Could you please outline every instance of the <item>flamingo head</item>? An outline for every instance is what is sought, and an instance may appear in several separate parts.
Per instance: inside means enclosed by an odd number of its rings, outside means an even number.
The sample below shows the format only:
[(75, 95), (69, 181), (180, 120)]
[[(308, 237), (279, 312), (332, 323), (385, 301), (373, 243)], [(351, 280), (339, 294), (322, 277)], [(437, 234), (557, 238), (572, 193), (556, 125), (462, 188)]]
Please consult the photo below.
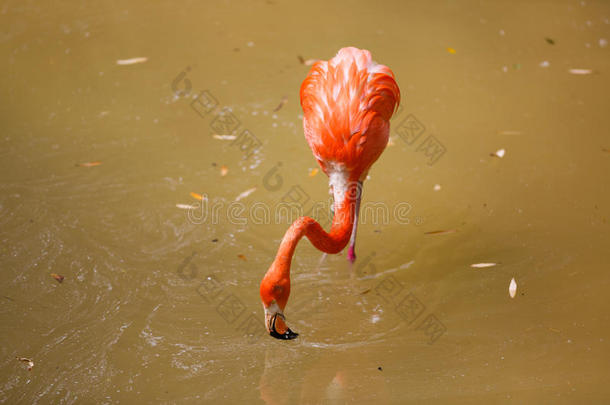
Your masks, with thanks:
[(260, 292), (265, 314), (265, 325), (270, 335), (275, 338), (283, 340), (288, 340), (295, 339), (298, 335), (289, 328), (286, 323), (286, 319), (283, 313), (290, 293), (290, 282), (289, 278), (280, 278), (274, 277), (276, 273), (272, 271), (273, 267), (262, 280), (260, 288)]

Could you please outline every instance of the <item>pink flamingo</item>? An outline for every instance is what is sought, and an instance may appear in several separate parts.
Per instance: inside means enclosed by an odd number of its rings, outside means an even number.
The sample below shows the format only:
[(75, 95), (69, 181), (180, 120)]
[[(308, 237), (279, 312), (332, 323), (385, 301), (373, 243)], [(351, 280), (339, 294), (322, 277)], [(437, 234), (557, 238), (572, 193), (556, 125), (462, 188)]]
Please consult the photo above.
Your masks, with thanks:
[(279, 339), (293, 339), (299, 336), (287, 327), (283, 313), (290, 294), (290, 265), (297, 243), (305, 235), (317, 249), (327, 253), (339, 253), (350, 242), (348, 257), (352, 263), (355, 259), (355, 243), (362, 184), (370, 168), (386, 147), (389, 135), (389, 121), (400, 100), (400, 90), (389, 67), (373, 62), (369, 51), (349, 47), (341, 49), (335, 57), (328, 61), (319, 61), (314, 64), (301, 86), (300, 92), (301, 104), (304, 112), (303, 125), (306, 139), (321, 168), (328, 176), (334, 199), (334, 217), (329, 234), (313, 218), (303, 217), (296, 220), (285, 233), (276, 256), (260, 285), (260, 293), (265, 313), (265, 324), (270, 335)]

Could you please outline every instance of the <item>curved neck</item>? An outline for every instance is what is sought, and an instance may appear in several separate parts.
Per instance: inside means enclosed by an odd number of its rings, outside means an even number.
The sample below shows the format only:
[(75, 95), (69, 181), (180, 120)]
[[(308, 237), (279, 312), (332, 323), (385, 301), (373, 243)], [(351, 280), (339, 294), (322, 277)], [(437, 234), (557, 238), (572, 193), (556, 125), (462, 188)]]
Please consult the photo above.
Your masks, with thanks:
[(315, 247), (323, 252), (333, 254), (338, 253), (346, 246), (349, 241), (352, 231), (356, 208), (356, 200), (353, 195), (348, 189), (342, 202), (335, 201), (334, 206), (334, 216), (330, 231), (327, 233), (318, 222), (309, 217), (302, 217), (296, 220), (286, 232), (283, 238), (271, 269), (280, 272), (282, 276), (289, 276), (292, 257), (299, 241), (305, 235)]

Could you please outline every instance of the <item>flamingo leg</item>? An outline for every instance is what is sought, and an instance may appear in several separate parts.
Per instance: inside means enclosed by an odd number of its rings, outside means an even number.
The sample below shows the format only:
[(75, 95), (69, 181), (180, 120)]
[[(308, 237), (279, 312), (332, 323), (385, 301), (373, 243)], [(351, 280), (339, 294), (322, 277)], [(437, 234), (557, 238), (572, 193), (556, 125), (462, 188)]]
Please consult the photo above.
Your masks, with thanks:
[(355, 209), (355, 213), (353, 225), (349, 245), (347, 256), (350, 263), (354, 263), (356, 258), (355, 250), (355, 246), (357, 230), (359, 214), (360, 205), (362, 192), (362, 182), (358, 180), (358, 194), (356, 198), (355, 205), (356, 203)]

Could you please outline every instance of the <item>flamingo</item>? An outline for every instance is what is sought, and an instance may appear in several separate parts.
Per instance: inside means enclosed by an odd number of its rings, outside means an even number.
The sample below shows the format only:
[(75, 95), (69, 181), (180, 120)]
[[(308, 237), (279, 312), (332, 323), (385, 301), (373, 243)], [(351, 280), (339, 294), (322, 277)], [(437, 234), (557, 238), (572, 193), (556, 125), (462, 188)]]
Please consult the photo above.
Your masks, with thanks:
[(386, 66), (374, 62), (369, 51), (348, 47), (339, 50), (336, 56), (328, 61), (319, 61), (314, 64), (301, 86), (300, 91), (304, 133), (309, 146), (322, 170), (329, 178), (329, 184), (334, 200), (334, 215), (330, 231), (326, 233), (319, 223), (309, 217), (299, 217), (287, 230), (281, 242), (276, 256), (261, 282), (260, 292), (265, 314), (265, 325), (271, 336), (280, 339), (295, 339), (298, 335), (287, 326), (284, 312), (290, 293), (290, 269), (292, 257), (300, 239), (305, 235), (315, 247), (325, 253), (336, 254), (343, 250), (349, 240), (348, 258), (352, 263), (355, 259), (355, 242), (362, 189), (362, 185), (372, 164), (377, 160), (385, 148), (389, 137), (389, 121), (400, 100), (400, 92), (392, 71)]

